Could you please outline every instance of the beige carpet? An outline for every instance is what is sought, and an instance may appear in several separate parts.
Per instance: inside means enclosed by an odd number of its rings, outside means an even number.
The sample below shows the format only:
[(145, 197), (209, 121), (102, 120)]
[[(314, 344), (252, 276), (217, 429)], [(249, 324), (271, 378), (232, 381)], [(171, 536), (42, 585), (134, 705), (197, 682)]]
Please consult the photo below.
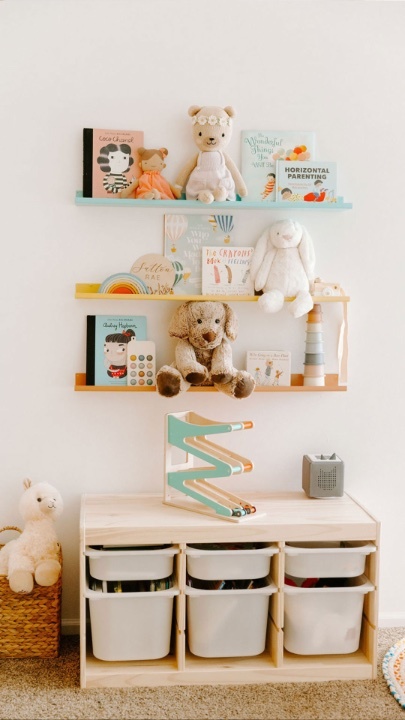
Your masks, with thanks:
[(405, 719), (405, 712), (390, 694), (381, 670), (381, 662), (386, 651), (397, 641), (405, 636), (405, 627), (379, 630), (379, 656), (378, 679), (374, 681), (304, 683), (228, 686), (202, 686), (94, 690), (79, 690), (79, 648), (78, 637), (62, 637), (62, 655), (56, 660), (0, 660), (0, 720), (49, 720), (53, 719), (72, 720), (205, 720), (386, 720)]

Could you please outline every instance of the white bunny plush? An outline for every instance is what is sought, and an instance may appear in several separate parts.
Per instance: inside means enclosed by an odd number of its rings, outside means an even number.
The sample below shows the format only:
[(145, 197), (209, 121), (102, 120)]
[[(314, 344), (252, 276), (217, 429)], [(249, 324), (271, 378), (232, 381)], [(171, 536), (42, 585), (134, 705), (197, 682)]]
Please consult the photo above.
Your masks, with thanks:
[(275, 222), (263, 233), (257, 242), (252, 259), (250, 272), (256, 291), (264, 291), (258, 301), (260, 306), (265, 312), (274, 313), (280, 311), (286, 297), (295, 297), (289, 308), (293, 316), (297, 318), (307, 313), (313, 306), (313, 299), (310, 293), (315, 274), (315, 253), (312, 241), (308, 232), (299, 222), (288, 219), (284, 219)]

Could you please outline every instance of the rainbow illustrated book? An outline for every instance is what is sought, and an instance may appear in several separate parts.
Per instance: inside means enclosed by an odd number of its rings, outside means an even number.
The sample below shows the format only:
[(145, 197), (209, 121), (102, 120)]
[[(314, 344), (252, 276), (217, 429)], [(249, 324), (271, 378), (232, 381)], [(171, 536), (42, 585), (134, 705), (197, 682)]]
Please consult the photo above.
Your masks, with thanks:
[(248, 195), (241, 201), (270, 203), (276, 201), (276, 163), (291, 160), (298, 162), (313, 160), (315, 156), (315, 133), (311, 131), (288, 131), (244, 130), (241, 133), (241, 174), (247, 186)]
[(244, 296), (254, 295), (254, 286), (250, 274), (250, 269), (251, 259), (254, 251), (254, 247), (231, 247), (216, 246), (214, 247), (202, 247), (202, 295)]
[(300, 163), (294, 162), (277, 162), (277, 169), (276, 174), (277, 178), (276, 201), (299, 202), (330, 203), (337, 202), (337, 168), (335, 162), (327, 162), (319, 160), (317, 161)]
[(165, 218), (164, 237), (164, 254), (173, 264), (176, 274), (173, 293), (177, 295), (202, 295), (202, 246), (221, 246), (225, 248), (232, 245), (232, 235), (234, 228), (234, 217), (230, 215), (201, 215), (197, 214), (179, 215), (166, 214)]
[(83, 197), (104, 198), (119, 198), (122, 190), (130, 185), (133, 179), (138, 178), (141, 174), (139, 163), (138, 149), (144, 145), (144, 136), (143, 131), (97, 129), (86, 128), (83, 131)]
[(290, 386), (291, 382), (291, 353), (288, 351), (276, 351), (270, 350), (260, 351), (252, 350), (247, 352), (246, 369), (254, 378), (257, 386), (271, 387), (284, 386)]
[(127, 344), (133, 338), (140, 340), (147, 340), (147, 318), (143, 316), (121, 316), (99, 315), (87, 315), (86, 353), (86, 385), (105, 386), (111, 386), (127, 385)]

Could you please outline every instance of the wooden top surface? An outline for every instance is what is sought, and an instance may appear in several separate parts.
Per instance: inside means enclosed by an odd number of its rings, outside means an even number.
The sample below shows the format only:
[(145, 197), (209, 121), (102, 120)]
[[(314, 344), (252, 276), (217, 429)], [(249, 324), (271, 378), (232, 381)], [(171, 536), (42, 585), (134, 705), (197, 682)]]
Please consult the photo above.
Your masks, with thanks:
[(163, 504), (163, 496), (159, 494), (83, 495), (80, 522), (82, 543), (87, 544), (144, 544), (199, 542), (274, 541), (313, 540), (321, 541), (345, 539), (350, 540), (378, 540), (379, 524), (361, 505), (347, 494), (340, 498), (309, 499), (303, 491), (270, 494), (260, 493), (246, 494), (246, 498), (256, 506), (257, 513), (238, 523)]

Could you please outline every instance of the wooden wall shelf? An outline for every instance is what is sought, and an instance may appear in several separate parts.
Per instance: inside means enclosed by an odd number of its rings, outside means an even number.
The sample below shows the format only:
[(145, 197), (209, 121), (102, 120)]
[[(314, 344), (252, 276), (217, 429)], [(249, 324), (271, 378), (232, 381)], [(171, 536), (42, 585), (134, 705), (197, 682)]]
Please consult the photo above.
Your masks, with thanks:
[[(320, 387), (310, 386), (303, 386), (303, 375), (299, 374), (291, 374), (291, 386), (275, 386), (267, 387), (259, 386), (255, 389), (254, 393), (295, 392), (326, 392), (347, 391), (347, 385), (338, 385), (338, 374), (329, 374), (325, 376), (325, 386)], [(98, 392), (156, 392), (156, 387), (132, 387), (123, 385), (119, 386), (90, 386), (86, 385), (86, 373), (77, 373), (75, 376), (75, 391)], [(205, 386), (201, 387), (198, 386), (189, 388), (188, 392), (218, 392), (215, 387)]]
[[(186, 302), (187, 301), (199, 301), (203, 300), (208, 301), (237, 302), (255, 302), (259, 300), (260, 295), (249, 296), (189, 295), (181, 295), (169, 294), (165, 295), (139, 294), (120, 294), (98, 293), (101, 283), (77, 283), (75, 287), (75, 298), (89, 300), (123, 300), (128, 301), (145, 300), (149, 301), (153, 300)], [(314, 296), (314, 303), (334, 302), (342, 303), (346, 303), (350, 301), (350, 296), (340, 295), (338, 296)], [(289, 296), (285, 301), (290, 302), (295, 299)]]
[(293, 202), (286, 202), (286, 201), (266, 203), (262, 202), (236, 201), (214, 202), (210, 204), (205, 204), (198, 201), (194, 201), (182, 199), (178, 200), (153, 200), (110, 198), (91, 198), (83, 197), (82, 191), (76, 191), (75, 203), (78, 205), (138, 207), (139, 208), (170, 208), (176, 213), (176, 209), (191, 209), (208, 210), (225, 209), (231, 211), (236, 210), (278, 210), (282, 209), (285, 210), (300, 209), (320, 211), (321, 210), (339, 210), (352, 208), (352, 203), (344, 202), (343, 197), (338, 197), (335, 203)]

